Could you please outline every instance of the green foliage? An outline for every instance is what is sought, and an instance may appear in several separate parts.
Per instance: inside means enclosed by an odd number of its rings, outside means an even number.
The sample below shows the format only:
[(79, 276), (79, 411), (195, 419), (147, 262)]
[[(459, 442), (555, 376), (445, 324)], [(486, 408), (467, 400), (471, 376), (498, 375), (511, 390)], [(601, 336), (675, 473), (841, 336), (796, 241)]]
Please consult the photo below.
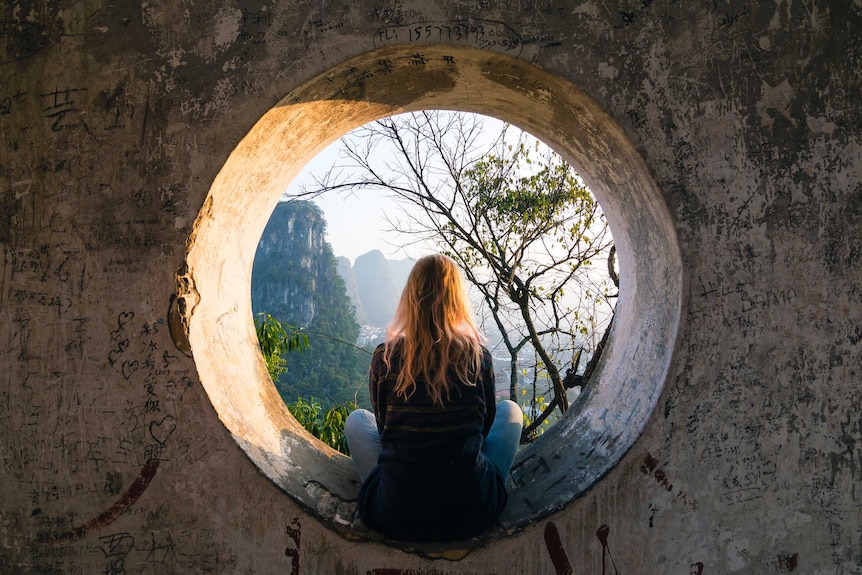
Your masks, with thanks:
[(333, 406), (325, 412), (322, 419), (321, 430), (319, 438), (326, 444), (347, 455), (350, 455), (344, 431), (347, 417), (353, 411), (358, 408), (354, 402), (348, 402), (343, 404)]
[(285, 354), (295, 351), (300, 351), (309, 347), (308, 337), (297, 328), (288, 324), (280, 322), (268, 313), (262, 312), (257, 314), (255, 321), (255, 327), (258, 340), (270, 377), (275, 381), (283, 373), (287, 372)]
[[(530, 395), (526, 387), (520, 388), (520, 396), (517, 401), (523, 411), (524, 421), (525, 439), (531, 441), (544, 433), (559, 417), (553, 413), (538, 421), (550, 405), (548, 396), (553, 394), (553, 387), (548, 377), (547, 371), (542, 368), (541, 362), (537, 362), (533, 367), (531, 391)], [(525, 368), (521, 370), (521, 374), (526, 380), (529, 371)], [(542, 383), (547, 393), (540, 393), (538, 389)]]
[(319, 402), (313, 396), (306, 401), (299, 397), (293, 404), (287, 404), (288, 409), (300, 425), (315, 437), (320, 437), (320, 423), (319, 418), (322, 408)]
[[(301, 332), (311, 344), (304, 352), (289, 357), (289, 370), (280, 370), (272, 380), (285, 403), (293, 403), (297, 398), (318, 397), (325, 408), (355, 400), (359, 391), (366, 389), (369, 354), (354, 347), (359, 331), (344, 283), (337, 271), (337, 264), (329, 244), (324, 242), (325, 221), (319, 208), (309, 201), (290, 201), (278, 204), (265, 229), (255, 257), (252, 276), (252, 306), (255, 311), (266, 311), (279, 321), (302, 326)], [(371, 405), (365, 392), (359, 396), (363, 406)]]
[(348, 414), (357, 408), (356, 404), (348, 402), (339, 405), (335, 405), (324, 411), (320, 403), (313, 396), (306, 400), (299, 398), (294, 402), (287, 404), (288, 409), (300, 424), (310, 433), (331, 447), (347, 455), (350, 454), (344, 431), (346, 421)]
[[(348, 414), (357, 408), (356, 403), (348, 402), (332, 406), (324, 411), (318, 400), (312, 395), (307, 401), (300, 397), (294, 402), (287, 404), (288, 410), (307, 431), (334, 449), (349, 455), (344, 429)], [(257, 337), (270, 375), (275, 381), (281, 373), (287, 372), (285, 354), (295, 351), (300, 351), (309, 347), (307, 335), (294, 327), (280, 322), (267, 313), (259, 313), (255, 321)]]
[[(469, 266), (490, 266), (500, 275), (505, 271), (529, 279), (529, 293), (533, 298), (561, 300), (565, 292), (563, 287), (572, 277), (567, 273), (591, 264), (589, 258), (603, 250), (606, 244), (593, 238), (602, 235), (606, 226), (595, 199), (577, 174), (565, 160), (550, 150), (542, 152), (537, 145), (531, 147), (520, 141), (516, 144), (508, 144), (501, 153), (484, 155), (462, 173), (461, 185), (466, 212), (477, 216), (468, 234), (464, 234), (465, 226), (447, 226), (443, 229), (444, 243)], [(539, 271), (549, 266), (549, 262), (555, 262), (554, 266), (566, 270), (566, 274), (550, 274)], [(585, 250), (571, 250), (571, 245), (584, 244)]]
[[(577, 373), (582, 350), (596, 349), (600, 327), (610, 321), (615, 297), (595, 262), (609, 260), (613, 241), (601, 209), (581, 179), (565, 159), (526, 134), (506, 125), (490, 144), (482, 121), (476, 115), (427, 110), (383, 119), (367, 125), (342, 140), (345, 164), (331, 170), (312, 193), (331, 190), (383, 189), (401, 204), (403, 218), (391, 218), (395, 230), (436, 244), (439, 250), (455, 259), (485, 304), (479, 311), (481, 322), (491, 321), (510, 356), (510, 398), (518, 399), (520, 385), (534, 388), (529, 413), (539, 411), (531, 421), (537, 429), (557, 406), (562, 413), (569, 407), (566, 386)], [(519, 377), (522, 360), (535, 366), (533, 377)], [(546, 394), (536, 394), (536, 386), (550, 382), (551, 387)], [(618, 288), (618, 279), (609, 274)]]
[[(487, 215), (480, 224), (487, 229), (479, 235), (503, 240), (502, 244), (493, 246), (498, 255), (509, 254), (514, 249), (543, 235), (552, 235), (559, 242), (583, 236), (593, 223), (595, 212), (595, 199), (568, 163), (556, 154), (538, 152), (538, 145), (533, 150), (523, 142), (508, 145), (506, 154), (490, 154), (481, 158), (463, 173), (463, 182), (472, 205), (470, 212)], [(538, 153), (541, 157), (534, 159), (532, 153)]]
[(291, 358), (290, 371), (279, 378), (277, 388), (286, 402), (295, 397), (308, 397), (314, 395), (323, 399), (331, 406), (354, 400), (357, 390), (365, 392), (366, 386), (369, 354), (352, 346), (357, 336), (353, 329), (355, 324), (352, 317), (337, 307), (326, 307), (325, 302), (316, 303), (316, 316), (306, 331), (312, 343), (310, 351)]

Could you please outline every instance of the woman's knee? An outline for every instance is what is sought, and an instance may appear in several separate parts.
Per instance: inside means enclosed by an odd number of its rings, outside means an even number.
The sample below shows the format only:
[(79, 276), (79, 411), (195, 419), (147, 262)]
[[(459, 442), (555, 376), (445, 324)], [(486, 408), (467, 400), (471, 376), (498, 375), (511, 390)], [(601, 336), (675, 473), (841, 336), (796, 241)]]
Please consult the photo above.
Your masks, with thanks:
[(514, 401), (506, 399), (497, 404), (497, 413), (496, 417), (506, 422), (523, 424), (523, 413), (519, 405)]
[(345, 422), (345, 435), (352, 435), (356, 433), (362, 433), (372, 427), (376, 429), (376, 421), (372, 413), (363, 409), (357, 409), (349, 414)]

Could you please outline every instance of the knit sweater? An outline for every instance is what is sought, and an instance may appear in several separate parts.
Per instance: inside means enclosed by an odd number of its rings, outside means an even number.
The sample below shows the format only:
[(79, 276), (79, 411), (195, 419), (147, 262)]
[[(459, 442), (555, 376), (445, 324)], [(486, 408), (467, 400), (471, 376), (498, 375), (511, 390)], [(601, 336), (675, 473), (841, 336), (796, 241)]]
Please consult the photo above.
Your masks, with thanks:
[(493, 422), (496, 411), (494, 395), (495, 385), (491, 356), (487, 349), (482, 348), (481, 366), (471, 385), (456, 380), (450, 371), (451, 394), (443, 396), (443, 405), (434, 405), (421, 379), (409, 398), (399, 397), (394, 390), (400, 362), (396, 347), (390, 372), (383, 360), (385, 345), (380, 345), (375, 351), (370, 368), (369, 383), (372, 403), (381, 437), (382, 447), (377, 466), (363, 484), (359, 496), (358, 513), (366, 524), (394, 538), (415, 541), (464, 539), (484, 530), (496, 519), (506, 503), (505, 483), (499, 471), (481, 452), (483, 441)]

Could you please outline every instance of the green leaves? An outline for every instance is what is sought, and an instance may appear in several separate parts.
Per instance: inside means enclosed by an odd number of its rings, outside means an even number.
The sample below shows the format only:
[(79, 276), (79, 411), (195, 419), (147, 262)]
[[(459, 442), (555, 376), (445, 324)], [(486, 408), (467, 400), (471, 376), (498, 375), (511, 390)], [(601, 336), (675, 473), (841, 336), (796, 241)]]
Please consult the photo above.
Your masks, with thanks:
[[(522, 144), (510, 155), (487, 155), (475, 162), (464, 174), (463, 186), (468, 189), (475, 209), (490, 212), (495, 224), (500, 230), (515, 227), (519, 234), (533, 227), (547, 228), (549, 224), (554, 228), (561, 222), (571, 219), (570, 212), (590, 214), (595, 201), (589, 191), (567, 162), (555, 154), (546, 154), (535, 161), (531, 156), (530, 148)], [(572, 229), (578, 228), (579, 218)]]
[(299, 398), (292, 404), (287, 404), (287, 408), (297, 421), (301, 425), (310, 433), (316, 437), (320, 437), (321, 427), (319, 418), (322, 408), (319, 402), (313, 396), (307, 400)]
[[(417, 243), (428, 241), (458, 262), (466, 279), (485, 304), (478, 309), (481, 321), (494, 331), (511, 358), (508, 371), (510, 395), (515, 399), (521, 386), (534, 390), (529, 402), (530, 419), (538, 427), (557, 406), (562, 413), (569, 407), (560, 368), (579, 369), (570, 358), (577, 349), (594, 350), (600, 327), (609, 321), (616, 295), (608, 290), (604, 272), (595, 265), (609, 257), (613, 239), (599, 205), (569, 162), (536, 139), (505, 123), (496, 135), (484, 127), (484, 120), (472, 114), (427, 110), (376, 121), (344, 140), (346, 164), (334, 166), (315, 193), (329, 190), (348, 191), (376, 189), (386, 192), (403, 208), (399, 217), (387, 218), (395, 232), (412, 235)], [(521, 375), (521, 361), (540, 362), (546, 374)], [(549, 386), (546, 392), (536, 395), (536, 385)]]
[[(324, 412), (319, 401), (312, 396), (308, 399), (299, 398), (293, 403), (287, 403), (287, 408), (297, 421), (310, 433), (331, 447), (349, 456), (344, 428), (348, 414), (358, 407), (352, 402), (332, 406)], [(270, 375), (275, 382), (279, 375), (287, 371), (285, 354), (309, 348), (309, 338), (299, 328), (280, 322), (267, 313), (260, 313), (254, 321), (258, 340)]]
[(292, 404), (287, 404), (287, 408), (298, 422), (310, 433), (331, 447), (346, 455), (350, 454), (344, 431), (347, 415), (357, 408), (356, 403), (350, 402), (333, 406), (324, 412), (320, 403), (313, 396), (306, 400), (299, 398)]
[(279, 375), (287, 371), (286, 362), (284, 355), (291, 352), (307, 349), (309, 345), (308, 337), (300, 329), (285, 323), (280, 322), (268, 313), (259, 313), (255, 321), (255, 327), (258, 340), (270, 377), (276, 382)]
[(344, 404), (334, 406), (325, 412), (322, 419), (320, 435), (319, 437), (323, 442), (346, 455), (350, 455), (344, 431), (347, 416), (358, 407), (355, 403), (349, 402)]

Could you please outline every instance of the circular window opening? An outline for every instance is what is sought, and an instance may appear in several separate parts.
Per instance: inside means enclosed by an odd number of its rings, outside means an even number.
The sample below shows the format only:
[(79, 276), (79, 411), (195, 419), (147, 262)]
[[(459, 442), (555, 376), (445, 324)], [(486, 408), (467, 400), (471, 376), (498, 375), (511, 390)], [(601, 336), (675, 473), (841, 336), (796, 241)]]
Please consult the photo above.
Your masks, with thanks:
[(673, 352), (680, 314), (682, 267), (671, 218), (646, 166), (617, 124), (575, 86), (526, 62), (500, 54), (446, 46), (424, 46), (422, 66), (414, 65), (415, 48), (393, 47), (358, 56), (300, 86), (266, 113), (238, 145), (215, 179), (195, 224), (177, 294), (200, 380), (220, 418), (240, 446), (267, 477), (328, 526), (346, 536), (373, 538), (373, 533), (358, 534), (351, 529), (359, 481), (349, 460), (308, 435), (290, 414), (273, 385), (260, 353), (252, 318), (250, 291), (252, 262), (261, 234), (283, 191), (306, 163), (337, 138), (370, 121), (405, 112), (432, 109), (460, 110), (494, 116), (536, 135), (572, 164), (601, 203), (613, 231), (622, 279), (613, 328), (590, 385), (559, 423), (520, 453), (513, 469), (514, 484), (498, 530), (486, 534), (485, 542), (558, 510), (588, 489), (615, 465), (640, 435), (659, 398)]
[[(430, 252), (450, 253), (462, 269), (478, 321), (494, 359), (498, 398), (519, 402), (526, 416), (522, 445), (541, 437), (578, 396), (585, 378), (602, 354), (596, 352), (610, 323), (618, 288), (612, 234), (599, 204), (572, 166), (534, 136), (496, 118), (463, 112), (426, 110), (379, 119), (350, 132), (315, 158), (291, 184), (269, 220), (255, 254), (251, 290), (255, 322), (278, 320), (311, 341), (303, 352), (278, 357), (264, 341), (261, 346), (280, 395), (305, 428), (324, 437), (334, 447), (345, 449), (341, 436), (324, 429), (327, 409), (343, 409), (353, 401), (370, 410), (367, 388), (368, 363), (376, 344), (381, 343), (414, 260)], [(523, 300), (512, 289), (524, 285)]]

